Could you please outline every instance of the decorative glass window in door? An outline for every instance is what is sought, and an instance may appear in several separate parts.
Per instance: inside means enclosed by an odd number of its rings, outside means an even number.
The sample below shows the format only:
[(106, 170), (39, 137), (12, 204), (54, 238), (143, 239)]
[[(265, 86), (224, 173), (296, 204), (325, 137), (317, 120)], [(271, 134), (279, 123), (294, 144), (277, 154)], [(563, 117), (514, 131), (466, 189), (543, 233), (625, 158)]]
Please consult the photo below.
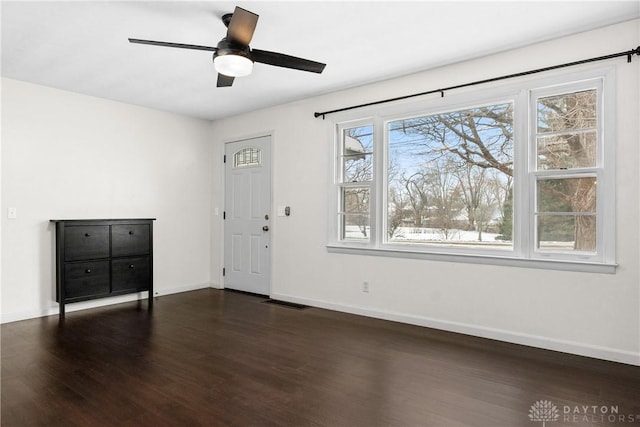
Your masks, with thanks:
[(234, 154), (234, 168), (254, 166), (261, 166), (261, 149), (255, 148), (247, 147), (249, 148), (244, 148)]

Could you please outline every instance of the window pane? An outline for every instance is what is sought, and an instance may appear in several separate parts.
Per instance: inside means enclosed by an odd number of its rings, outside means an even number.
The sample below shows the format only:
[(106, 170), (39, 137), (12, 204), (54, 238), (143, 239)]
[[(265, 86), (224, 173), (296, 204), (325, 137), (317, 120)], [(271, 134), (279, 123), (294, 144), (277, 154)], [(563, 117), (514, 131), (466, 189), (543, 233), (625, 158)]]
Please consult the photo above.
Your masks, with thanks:
[(255, 166), (259, 166), (261, 163), (261, 150), (257, 148), (244, 148), (234, 154), (234, 168), (242, 167)]
[(537, 224), (538, 236), (538, 249), (549, 251), (571, 251), (596, 252), (596, 215), (565, 215), (561, 216), (545, 215), (539, 215)]
[(341, 239), (356, 240), (369, 240), (370, 232), (370, 219), (369, 215), (363, 214), (345, 214), (341, 215)]
[(537, 138), (538, 165), (538, 169), (566, 169), (596, 166), (596, 131), (581, 133), (576, 133), (558, 134), (550, 136), (542, 136)]
[(583, 91), (553, 96), (549, 97), (539, 98), (537, 104), (537, 128), (539, 133), (554, 132), (561, 132), (570, 130), (589, 129), (595, 128), (597, 122), (596, 118), (597, 92), (596, 90)]
[(343, 176), (341, 182), (360, 182), (372, 180), (373, 164), (373, 125), (368, 125), (352, 128), (344, 129), (342, 139), (343, 137), (341, 159)]
[(343, 160), (343, 182), (364, 182), (372, 180), (372, 155), (363, 154), (356, 156), (345, 156)]
[(387, 191), (387, 236), (389, 242), (478, 245), (511, 249), (513, 214), (512, 208), (513, 144), (513, 104), (505, 103), (428, 116), (394, 121), (388, 124), (389, 153)]
[[(594, 168), (597, 162), (597, 90), (588, 90), (537, 99), (537, 125), (538, 135), (536, 141), (538, 170), (560, 170), (576, 168)], [(537, 234), (536, 239), (538, 249), (547, 251), (596, 252), (596, 203), (597, 181), (595, 176), (590, 177), (537, 179)]]
[(596, 177), (585, 177), (583, 178), (549, 179), (539, 180), (537, 184), (538, 187), (537, 206), (537, 212), (573, 212), (592, 213), (596, 211)]
[(341, 211), (347, 213), (369, 213), (370, 201), (370, 192), (369, 188), (358, 187), (360, 188), (342, 188), (341, 207)]

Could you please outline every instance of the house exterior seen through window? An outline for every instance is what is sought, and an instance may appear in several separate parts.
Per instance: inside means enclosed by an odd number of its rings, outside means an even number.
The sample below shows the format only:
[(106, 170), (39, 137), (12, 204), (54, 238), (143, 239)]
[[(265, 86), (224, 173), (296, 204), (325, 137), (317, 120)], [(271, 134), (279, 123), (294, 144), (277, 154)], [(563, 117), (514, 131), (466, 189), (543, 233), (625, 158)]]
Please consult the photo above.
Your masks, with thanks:
[(342, 128), (341, 151), (339, 158), (340, 167), (339, 182), (339, 197), (340, 203), (338, 213), (338, 219), (340, 226), (340, 238), (346, 240), (352, 239), (362, 241), (369, 241), (370, 237), (371, 221), (370, 208), (371, 188), (373, 173), (373, 126), (369, 125)]

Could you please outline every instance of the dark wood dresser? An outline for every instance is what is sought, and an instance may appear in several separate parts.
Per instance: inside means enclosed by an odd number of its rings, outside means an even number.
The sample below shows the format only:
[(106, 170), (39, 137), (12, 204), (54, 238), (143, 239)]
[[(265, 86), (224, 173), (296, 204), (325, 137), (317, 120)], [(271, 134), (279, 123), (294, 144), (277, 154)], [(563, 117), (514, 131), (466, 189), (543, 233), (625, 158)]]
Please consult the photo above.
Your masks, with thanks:
[(148, 309), (152, 310), (153, 300), (153, 223), (154, 219), (93, 219), (89, 220), (51, 220), (56, 226), (56, 300), (60, 306), (60, 320), (65, 318), (65, 304), (137, 292), (148, 291)]

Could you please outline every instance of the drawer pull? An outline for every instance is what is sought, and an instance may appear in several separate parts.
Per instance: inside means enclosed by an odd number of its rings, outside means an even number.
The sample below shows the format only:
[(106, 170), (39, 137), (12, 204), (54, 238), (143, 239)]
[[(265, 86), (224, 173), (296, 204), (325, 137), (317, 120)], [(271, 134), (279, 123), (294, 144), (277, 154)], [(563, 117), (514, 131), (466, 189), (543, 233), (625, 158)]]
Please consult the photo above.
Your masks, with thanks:
[(133, 264), (130, 264), (129, 267), (130, 269), (134, 269), (135, 268)]
[(86, 268), (85, 273), (89, 274), (93, 271), (91, 269), (87, 269)]
[(135, 233), (133, 231), (128, 231), (130, 232), (127, 234), (132, 235)]
[(84, 236), (86, 237), (90, 237), (91, 236), (90, 233), (85, 233)]

